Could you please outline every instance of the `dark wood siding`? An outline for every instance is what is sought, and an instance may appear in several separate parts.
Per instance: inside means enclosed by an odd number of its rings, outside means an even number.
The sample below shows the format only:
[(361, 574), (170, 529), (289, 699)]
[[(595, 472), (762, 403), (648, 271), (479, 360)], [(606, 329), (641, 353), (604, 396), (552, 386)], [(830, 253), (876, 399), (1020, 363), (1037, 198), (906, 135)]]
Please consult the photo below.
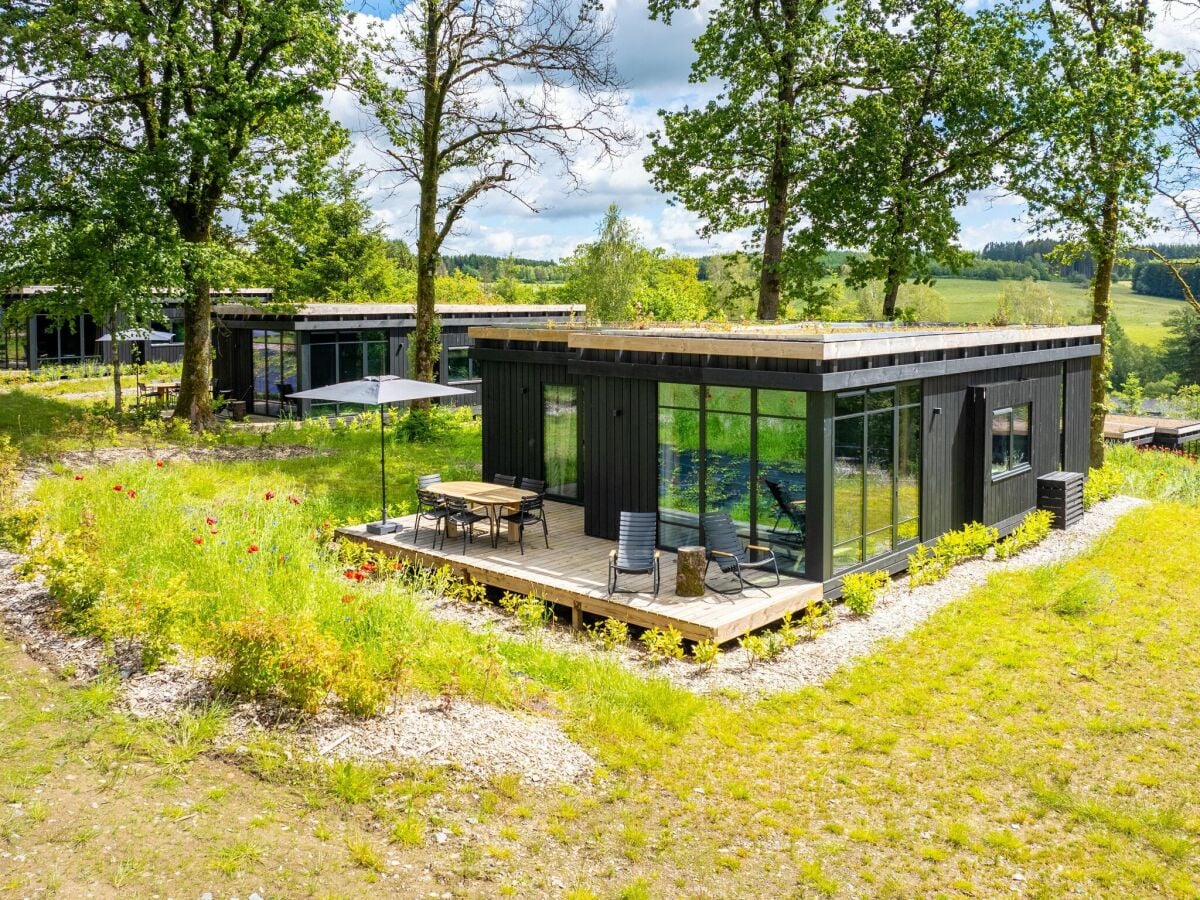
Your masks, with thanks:
[[(1059, 468), (1059, 417), (1063, 386), (1063, 364), (1048, 363), (1035, 366), (997, 369), (989, 373), (970, 373), (925, 380), (923, 414), (925, 429), (922, 487), (922, 540), (931, 540), (974, 519), (1001, 525), (1036, 507), (1036, 476)], [(992, 410), (1024, 401), (1032, 403), (1031, 471), (992, 483), (990, 472), (990, 426)], [(1086, 400), (1080, 409), (1067, 391), (1068, 470), (1077, 456), (1070, 455), (1080, 414), (1086, 419)]]
[(1089, 444), (1091, 392), (1091, 358), (1067, 360), (1064, 364), (1065, 374), (1065, 470), (1079, 472), (1086, 474), (1089, 468), (1090, 450)]
[(582, 425), (584, 432), (585, 531), (588, 535), (610, 539), (617, 538), (620, 511), (653, 512), (657, 507), (657, 384), (650, 381), (590, 376), (583, 379)]
[(527, 362), (495, 362), (480, 360), (481, 373), (483, 478), (489, 479), (497, 473), (545, 479), (542, 445), (542, 386), (548, 384), (577, 384), (579, 380), (568, 374), (564, 364), (545, 365)]

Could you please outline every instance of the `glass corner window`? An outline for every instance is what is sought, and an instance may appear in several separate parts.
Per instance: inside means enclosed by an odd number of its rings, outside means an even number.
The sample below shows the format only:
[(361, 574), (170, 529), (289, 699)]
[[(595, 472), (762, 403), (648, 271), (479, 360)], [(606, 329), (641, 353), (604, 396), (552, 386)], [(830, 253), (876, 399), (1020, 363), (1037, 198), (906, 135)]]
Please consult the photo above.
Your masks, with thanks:
[(1031, 404), (1025, 403), (995, 410), (992, 417), (991, 430), (991, 475), (994, 480), (1029, 468), (1031, 464)]

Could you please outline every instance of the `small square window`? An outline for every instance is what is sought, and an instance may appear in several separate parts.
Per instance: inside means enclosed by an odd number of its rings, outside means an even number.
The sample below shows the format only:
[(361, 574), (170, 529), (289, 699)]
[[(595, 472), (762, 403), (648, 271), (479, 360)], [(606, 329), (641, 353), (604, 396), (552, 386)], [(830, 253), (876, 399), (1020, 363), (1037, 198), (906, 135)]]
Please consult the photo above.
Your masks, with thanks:
[(991, 474), (994, 479), (1028, 468), (1031, 464), (1031, 404), (1026, 403), (996, 410), (993, 414), (991, 429)]

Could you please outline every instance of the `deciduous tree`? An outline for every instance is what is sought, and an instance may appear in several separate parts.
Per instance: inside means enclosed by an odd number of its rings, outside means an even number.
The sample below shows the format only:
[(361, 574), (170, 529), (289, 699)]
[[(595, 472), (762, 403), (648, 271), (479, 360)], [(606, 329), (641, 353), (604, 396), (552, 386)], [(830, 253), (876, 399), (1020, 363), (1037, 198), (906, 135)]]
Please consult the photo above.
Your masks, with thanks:
[(250, 216), (280, 180), (312, 172), (344, 146), (344, 135), (325, 114), (324, 95), (346, 71), (348, 56), (343, 40), (344, 8), (340, 0), (274, 0), (270, 3), (222, 0), (8, 0), (0, 17), (0, 55), (8, 66), (0, 82), (8, 123), (19, 116), (24, 127), (22, 153), (8, 167), (0, 229), (30, 223), (12, 212), (37, 210), (47, 218), (60, 214), (53, 200), (80, 185), (99, 200), (90, 207), (103, 226), (124, 197), (104, 196), (116, 168), (139, 187), (138, 199), (162, 225), (143, 234), (147, 252), (176, 259), (186, 327), (182, 383), (176, 413), (201, 427), (211, 420), (211, 287), (227, 279), (230, 254), (220, 238), (222, 217)]
[(397, 14), (373, 38), (378, 77), (365, 85), (365, 96), (380, 125), (378, 144), (387, 174), (417, 186), (417, 307), (413, 357), (415, 378), (433, 381), (437, 355), (436, 279), (442, 246), (468, 208), (482, 197), (499, 192), (532, 209), (537, 204), (518, 188), (525, 176), (555, 165), (571, 180), (575, 175), (577, 154), (591, 150), (603, 155), (615, 152), (630, 139), (619, 120), (621, 83), (609, 57), (610, 27), (589, 0), (414, 0), (397, 8)]
[[(653, 150), (645, 162), (655, 184), (701, 217), (703, 236), (751, 228), (759, 262), (757, 317), (768, 320), (778, 318), (785, 287), (809, 282), (822, 273), (819, 261), (823, 248), (805, 238), (806, 206), (801, 194), (812, 178), (820, 144), (839, 112), (848, 63), (841, 31), (823, 3), (806, 0), (724, 0), (713, 9), (705, 30), (695, 43), (696, 55), (689, 78), (693, 83), (720, 83), (721, 93), (702, 107), (662, 113), (662, 131), (652, 135)], [(677, 10), (698, 7), (698, 0), (651, 0), (651, 14), (669, 23)]]
[(1150, 0), (1044, 0), (1033, 11), (1046, 35), (1047, 78), (1032, 117), (1034, 127), (1013, 168), (1013, 184), (1027, 200), (1035, 224), (1066, 239), (1060, 246), (1068, 255), (1089, 252), (1096, 264), (1092, 285), (1092, 322), (1101, 326), (1105, 349), (1092, 365), (1091, 464), (1098, 467), (1104, 460), (1103, 434), (1109, 361), (1107, 330), (1111, 312), (1111, 282), (1119, 256), (1148, 225), (1147, 205), (1152, 189), (1152, 176), (1166, 152), (1160, 130), (1170, 124), (1182, 99), (1181, 58), (1156, 47), (1151, 38), (1154, 16)]

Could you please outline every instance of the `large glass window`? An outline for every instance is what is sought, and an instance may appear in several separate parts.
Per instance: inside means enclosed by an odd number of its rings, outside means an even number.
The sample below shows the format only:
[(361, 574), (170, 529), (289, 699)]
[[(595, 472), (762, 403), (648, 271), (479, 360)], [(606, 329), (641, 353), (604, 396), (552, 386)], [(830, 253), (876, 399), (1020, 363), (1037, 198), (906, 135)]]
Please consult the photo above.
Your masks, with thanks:
[[(360, 379), (366, 376), (390, 374), (388, 332), (379, 328), (361, 331), (343, 331), (313, 332), (310, 338), (309, 357), (310, 383), (313, 388)], [(358, 410), (358, 406), (354, 404), (312, 403), (309, 411), (315, 415), (334, 415)]]
[(840, 394), (835, 398), (832, 535), (834, 572), (841, 571), (915, 543), (919, 536), (921, 425), (919, 384), (910, 384)]
[(543, 385), (543, 459), (547, 494), (572, 499), (579, 499), (578, 471), (577, 388), (573, 386), (559, 385)]
[(297, 389), (297, 378), (295, 332), (283, 331), (255, 330), (252, 334), (252, 353), (254, 388), (254, 411), (266, 415), (287, 415), (295, 411), (285, 398)]
[(27, 357), (28, 333), (27, 318), (10, 314), (0, 307), (0, 368), (23, 369), (28, 365)]
[(70, 365), (98, 358), (96, 344), (99, 334), (96, 324), (90, 316), (84, 315), (72, 318), (58, 325), (49, 315), (39, 314), (34, 317), (34, 336), (36, 340), (36, 352), (39, 365)]
[(720, 510), (729, 514), (743, 538), (773, 547), (784, 571), (803, 572), (804, 562), (806, 482), (806, 397), (805, 393), (728, 387), (707, 387), (664, 383), (659, 385), (659, 541), (670, 548), (700, 542), (700, 513)]
[(479, 380), (476, 361), (470, 357), (470, 349), (466, 347), (453, 347), (446, 350), (447, 368), (447, 381), (452, 384), (458, 382)]
[(1030, 464), (1030, 438), (1031, 404), (1021, 404), (997, 410), (993, 413), (991, 433), (992, 445), (991, 473), (994, 479), (1029, 468)]

